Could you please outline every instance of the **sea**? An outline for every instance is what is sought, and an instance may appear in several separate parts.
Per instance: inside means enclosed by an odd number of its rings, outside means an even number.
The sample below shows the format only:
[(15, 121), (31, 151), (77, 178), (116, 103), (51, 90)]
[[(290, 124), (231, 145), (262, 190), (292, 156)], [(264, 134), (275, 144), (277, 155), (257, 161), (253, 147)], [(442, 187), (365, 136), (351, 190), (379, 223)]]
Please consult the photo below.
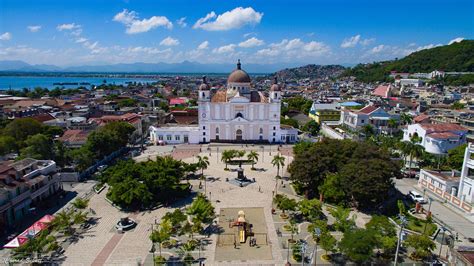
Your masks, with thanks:
[(85, 88), (90, 89), (95, 85), (108, 84), (125, 85), (131, 82), (149, 83), (158, 82), (158, 77), (151, 78), (117, 77), (95, 77), (53, 76), (42, 77), (40, 76), (0, 76), (0, 90), (7, 90), (11, 89), (16, 90), (20, 90), (24, 88), (33, 89), (36, 87), (40, 87), (44, 88), (53, 89), (57, 87), (62, 88), (76, 88), (83, 85)]

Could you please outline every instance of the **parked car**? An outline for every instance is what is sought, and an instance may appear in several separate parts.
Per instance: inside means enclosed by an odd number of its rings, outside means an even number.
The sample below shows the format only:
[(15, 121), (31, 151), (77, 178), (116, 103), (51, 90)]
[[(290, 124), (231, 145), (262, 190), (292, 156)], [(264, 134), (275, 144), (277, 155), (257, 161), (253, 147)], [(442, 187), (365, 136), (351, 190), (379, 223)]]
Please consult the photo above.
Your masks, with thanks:
[(423, 196), (417, 192), (412, 190), (413, 191), (409, 191), (408, 196), (410, 199), (416, 203), (417, 202), (421, 204), (424, 204), (428, 202), (423, 198)]
[(97, 167), (97, 171), (101, 172), (105, 170), (108, 166), (106, 165), (101, 165)]

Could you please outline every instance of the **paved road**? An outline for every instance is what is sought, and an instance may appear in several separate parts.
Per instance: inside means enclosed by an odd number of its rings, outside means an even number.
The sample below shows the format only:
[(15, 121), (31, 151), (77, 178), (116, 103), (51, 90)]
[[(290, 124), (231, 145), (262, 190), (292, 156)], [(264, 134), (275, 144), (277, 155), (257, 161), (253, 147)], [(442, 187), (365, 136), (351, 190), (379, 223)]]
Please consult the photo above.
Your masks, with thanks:
[[(455, 211), (450, 208), (456, 208), (446, 206), (437, 198), (433, 196), (434, 201), (432, 202), (431, 209), (433, 215), (437, 218), (445, 223), (450, 227), (456, 231), (459, 235), (460, 240), (466, 241), (468, 237), (474, 238), (474, 224), (465, 217), (456, 211)], [(409, 190), (417, 190), (421, 193), (423, 193), (417, 185), (417, 179), (408, 179), (404, 178), (395, 180), (395, 185), (398, 190), (403, 193), (407, 194)]]

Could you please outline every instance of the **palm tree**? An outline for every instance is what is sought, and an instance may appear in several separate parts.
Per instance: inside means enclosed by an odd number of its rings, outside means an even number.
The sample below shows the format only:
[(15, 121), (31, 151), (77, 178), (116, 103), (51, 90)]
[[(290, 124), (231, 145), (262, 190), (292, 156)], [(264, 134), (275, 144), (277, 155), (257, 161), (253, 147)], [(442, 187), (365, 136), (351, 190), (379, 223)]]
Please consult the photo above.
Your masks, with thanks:
[(197, 161), (197, 166), (200, 170), (201, 168), (201, 179), (204, 179), (205, 187), (205, 194), (207, 193), (206, 180), (204, 177), (203, 171), (208, 167), (210, 163), (209, 162), (209, 158), (206, 156), (197, 156), (198, 162)]
[(398, 125), (398, 121), (392, 118), (388, 120), (387, 125), (390, 130), (390, 135), (392, 135), (393, 131), (393, 129), (397, 127)]
[(164, 220), (159, 226), (158, 229), (153, 230), (153, 231), (150, 236), (150, 240), (151, 240), (153, 244), (158, 243), (159, 245), (159, 255), (161, 258), (162, 254), (161, 251), (162, 243), (170, 239), (171, 235), (171, 228), (172, 228), (171, 224), (168, 220)]
[(257, 162), (259, 158), (259, 154), (258, 153), (254, 151), (250, 151), (247, 155), (248, 160), (251, 160), (252, 162), (252, 170), (256, 169), (255, 168), (254, 166), (256, 162)]
[(412, 144), (408, 147), (410, 147), (410, 169), (412, 165), (412, 160), (421, 158), (424, 152), (424, 148), (423, 146), (419, 144), (414, 142), (409, 142)]
[(400, 115), (400, 119), (404, 125), (410, 124), (412, 122), (412, 118), (409, 114), (405, 113), (403, 113)]
[(75, 208), (79, 209), (83, 209), (87, 208), (89, 201), (89, 199), (77, 198), (72, 204)]
[(234, 152), (230, 150), (226, 150), (222, 152), (221, 157), (221, 161), (225, 163), (226, 164), (225, 169), (226, 170), (228, 170), (228, 168), (227, 166), (230, 160), (232, 160), (234, 157)]
[(285, 165), (285, 157), (282, 156), (278, 154), (274, 156), (271, 162), (274, 167), (276, 166), (277, 168), (277, 177), (279, 177), (279, 173), (280, 167), (284, 167)]

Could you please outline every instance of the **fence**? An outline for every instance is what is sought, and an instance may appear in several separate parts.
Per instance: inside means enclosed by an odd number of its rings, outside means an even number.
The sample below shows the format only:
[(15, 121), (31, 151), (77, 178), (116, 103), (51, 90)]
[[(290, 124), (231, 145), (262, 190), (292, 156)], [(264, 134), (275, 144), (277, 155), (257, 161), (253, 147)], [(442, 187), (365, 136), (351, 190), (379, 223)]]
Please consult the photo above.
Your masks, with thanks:
[(432, 184), (427, 181), (420, 178), (420, 180), (418, 184), (423, 188), (427, 189), (438, 197), (442, 199), (461, 210), (472, 215), (474, 215), (474, 210), (470, 203), (464, 202), (456, 196), (452, 195), (448, 192), (436, 187)]

